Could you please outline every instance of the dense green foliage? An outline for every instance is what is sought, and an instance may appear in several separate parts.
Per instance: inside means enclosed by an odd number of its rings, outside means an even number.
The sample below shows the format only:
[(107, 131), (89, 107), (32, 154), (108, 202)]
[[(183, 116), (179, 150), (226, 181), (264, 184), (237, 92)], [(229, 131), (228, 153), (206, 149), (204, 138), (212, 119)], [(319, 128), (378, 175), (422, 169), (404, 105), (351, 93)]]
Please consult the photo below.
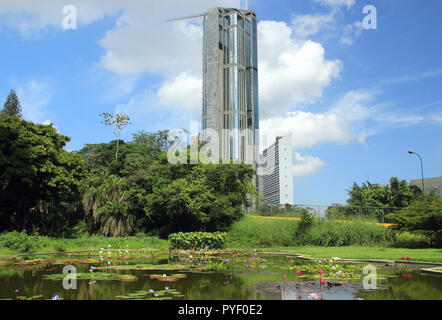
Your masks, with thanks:
[(36, 235), (28, 235), (24, 232), (18, 232), (14, 231), (9, 233), (0, 234), (0, 254), (34, 253), (41, 252), (56, 252), (84, 251), (106, 249), (140, 249), (144, 248), (159, 249), (166, 249), (168, 246), (168, 241), (143, 234), (137, 234), (133, 236), (123, 237), (108, 237), (101, 235), (83, 235), (73, 239), (67, 239)]
[(39, 241), (37, 241), (38, 237), (32, 236), (28, 236), (25, 231), (21, 232), (13, 231), (14, 232), (5, 233), (0, 235), (0, 248), (3, 248), (11, 250), (15, 252), (22, 253), (29, 253), (34, 252), (41, 245)]
[(394, 231), (384, 227), (376, 225), (365, 219), (355, 219), (346, 223), (340, 223), (317, 218), (314, 218), (310, 217), (305, 217), (303, 222), (274, 219), (265, 219), (246, 217), (234, 224), (228, 234), (228, 242), (230, 247), (272, 247), (295, 246), (309, 245), (322, 246), (339, 246), (362, 245), (383, 245), (393, 243), (394, 239)]
[(399, 181), (397, 177), (392, 177), (389, 184), (384, 186), (377, 184), (373, 184), (366, 180), (360, 187), (355, 181), (351, 189), (347, 190), (349, 195), (348, 206), (332, 206), (327, 209), (327, 217), (334, 218), (343, 218), (356, 215), (364, 216), (376, 219), (381, 222), (386, 222), (386, 216), (390, 213), (397, 211), (410, 205), (422, 192), (417, 186), (409, 186), (405, 180)]
[(0, 119), (0, 230), (22, 230), (35, 231), (44, 230), (49, 233), (63, 233), (67, 228), (72, 227), (72, 221), (79, 218), (81, 214), (75, 204), (81, 200), (80, 185), (86, 174), (83, 158), (78, 153), (68, 152), (63, 148), (71, 138), (62, 135), (51, 125), (41, 125), (26, 121), (16, 116), (8, 116), (1, 113)]
[(165, 150), (168, 146), (166, 130), (154, 134), (142, 132), (136, 134), (131, 142), (120, 145), (118, 162), (112, 154), (113, 147), (108, 144), (88, 145), (79, 152), (84, 155), (90, 170), (90, 175), (86, 181), (83, 201), (85, 212), (85, 217), (82, 225), (88, 227), (88, 232), (99, 232), (106, 235), (117, 236), (131, 234), (135, 232), (149, 232), (166, 238), (171, 232), (210, 231), (225, 231), (235, 221), (241, 218), (243, 205), (248, 205), (247, 194), (255, 192), (250, 182), (254, 174), (254, 170), (243, 164), (232, 165), (198, 164), (169, 164)]
[(387, 218), (396, 224), (395, 228), (401, 230), (408, 231), (423, 235), (428, 237), (432, 246), (438, 247), (442, 247), (442, 200), (440, 196), (432, 194), (430, 195), (422, 195), (409, 206), (398, 212), (390, 214)]
[[(257, 195), (256, 189), (250, 184), (255, 173), (251, 166), (240, 164), (170, 164), (167, 158), (167, 152), (172, 142), (168, 140), (168, 130), (151, 133), (142, 131), (133, 135), (132, 141), (126, 142), (120, 139), (121, 132), (130, 122), (128, 115), (103, 113), (104, 123), (115, 128), (118, 140), (107, 143), (87, 144), (78, 152), (68, 152), (64, 148), (70, 138), (61, 134), (51, 125), (41, 125), (26, 121), (8, 111), (0, 114), (0, 232), (16, 230), (34, 234), (69, 237), (84, 234), (101, 234), (107, 236), (127, 236), (140, 232), (167, 237), (169, 233), (183, 231), (226, 231), (233, 222), (241, 219), (243, 208), (249, 206), (250, 194)], [(20, 106), (15, 94), (7, 102), (8, 110), (12, 108), (13, 101)]]
[(226, 233), (220, 232), (192, 232), (186, 233), (181, 232), (177, 233), (169, 234), (169, 245), (170, 249), (198, 250), (203, 249), (221, 249), (225, 247), (226, 241)]

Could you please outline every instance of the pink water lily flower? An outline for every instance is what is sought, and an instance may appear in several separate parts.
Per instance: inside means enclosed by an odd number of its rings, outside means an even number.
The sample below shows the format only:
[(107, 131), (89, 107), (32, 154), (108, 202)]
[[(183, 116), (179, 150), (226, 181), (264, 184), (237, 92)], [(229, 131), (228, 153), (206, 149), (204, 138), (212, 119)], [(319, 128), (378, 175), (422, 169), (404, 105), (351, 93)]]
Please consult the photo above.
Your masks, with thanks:
[(324, 272), (321, 268), (318, 272), (321, 274), (325, 273)]
[(312, 293), (308, 296), (312, 299), (316, 299), (320, 297), (316, 294), (314, 293)]
[(296, 272), (298, 275), (302, 274), (302, 271), (301, 270), (297, 270)]

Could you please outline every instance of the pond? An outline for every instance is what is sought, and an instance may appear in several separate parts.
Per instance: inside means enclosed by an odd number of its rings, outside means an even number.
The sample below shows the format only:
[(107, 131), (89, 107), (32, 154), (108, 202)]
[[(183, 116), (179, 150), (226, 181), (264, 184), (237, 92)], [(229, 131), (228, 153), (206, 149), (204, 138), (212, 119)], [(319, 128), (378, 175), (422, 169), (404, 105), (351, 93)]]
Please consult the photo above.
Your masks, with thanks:
[[(374, 267), (363, 273), (367, 263), (346, 263), (335, 259), (308, 261), (288, 255), (272, 255), (253, 251), (172, 253), (156, 250), (141, 250), (135, 251), (123, 250), (103, 251), (97, 252), (73, 252), (60, 255), (41, 255), (9, 258), (0, 260), (0, 299), (35, 300), (43, 299), (86, 300), (167, 300), (175, 299), (196, 300), (258, 300), (262, 299), (281, 300), (352, 300), (361, 299), (368, 300), (379, 299), (384, 300), (395, 299), (442, 299), (442, 277), (421, 273), (419, 265), (391, 264), (370, 264)], [(372, 286), (376, 281), (376, 289), (364, 286), (364, 278), (368, 275), (372, 278), (365, 282)]]

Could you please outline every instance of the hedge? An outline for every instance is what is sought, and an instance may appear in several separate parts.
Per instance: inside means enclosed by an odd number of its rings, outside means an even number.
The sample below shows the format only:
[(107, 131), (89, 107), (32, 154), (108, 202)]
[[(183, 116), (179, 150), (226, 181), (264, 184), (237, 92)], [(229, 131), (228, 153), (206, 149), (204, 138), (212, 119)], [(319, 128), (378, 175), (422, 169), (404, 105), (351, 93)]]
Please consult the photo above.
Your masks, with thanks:
[(208, 233), (210, 232), (192, 232), (186, 233), (180, 232), (178, 233), (174, 233), (169, 235), (170, 249), (198, 250), (201, 249), (221, 249), (225, 247), (226, 237), (226, 233), (218, 232)]

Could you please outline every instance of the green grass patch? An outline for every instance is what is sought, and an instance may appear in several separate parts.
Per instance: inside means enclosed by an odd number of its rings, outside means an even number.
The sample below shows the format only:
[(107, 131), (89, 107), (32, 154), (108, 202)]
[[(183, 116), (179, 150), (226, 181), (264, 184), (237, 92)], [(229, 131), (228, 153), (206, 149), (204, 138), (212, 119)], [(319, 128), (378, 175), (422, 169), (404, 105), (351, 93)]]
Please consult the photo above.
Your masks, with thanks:
[(157, 237), (140, 234), (133, 236), (112, 238), (99, 235), (85, 236), (71, 239), (61, 238), (54, 238), (43, 236), (29, 236), (24, 233), (14, 232), (0, 234), (0, 255), (6, 255), (32, 253), (59, 252), (80, 251), (95, 250), (103, 248), (108, 249), (140, 249), (144, 248), (157, 249), (168, 249), (168, 241)]
[(343, 223), (314, 218), (312, 224), (303, 225), (300, 229), (300, 222), (292, 220), (272, 219), (266, 219), (246, 216), (232, 226), (227, 238), (228, 247), (234, 247), (249, 246), (257, 247), (292, 246), (310, 245), (319, 246), (338, 246), (361, 245), (388, 245), (394, 242), (395, 231), (379, 226), (368, 220), (356, 219)]

